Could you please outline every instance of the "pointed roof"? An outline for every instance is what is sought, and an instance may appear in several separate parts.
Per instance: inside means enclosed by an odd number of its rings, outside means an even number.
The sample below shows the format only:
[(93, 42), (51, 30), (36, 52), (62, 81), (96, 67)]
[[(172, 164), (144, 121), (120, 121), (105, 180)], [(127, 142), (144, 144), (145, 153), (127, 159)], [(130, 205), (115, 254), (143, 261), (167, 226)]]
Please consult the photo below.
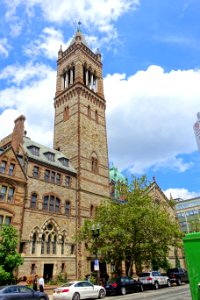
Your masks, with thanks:
[(81, 22), (79, 21), (78, 23), (77, 30), (70, 44), (70, 46), (74, 44), (75, 43), (82, 43), (89, 48), (89, 47), (85, 39), (85, 38), (82, 33), (80, 28)]

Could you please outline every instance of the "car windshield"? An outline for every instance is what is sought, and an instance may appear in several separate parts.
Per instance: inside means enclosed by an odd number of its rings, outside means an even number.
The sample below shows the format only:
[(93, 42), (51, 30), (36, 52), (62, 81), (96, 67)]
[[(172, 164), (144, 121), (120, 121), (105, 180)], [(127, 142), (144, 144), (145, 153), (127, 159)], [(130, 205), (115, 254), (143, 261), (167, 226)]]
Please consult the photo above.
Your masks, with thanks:
[(141, 277), (146, 277), (150, 276), (150, 273), (142, 273), (138, 276)]

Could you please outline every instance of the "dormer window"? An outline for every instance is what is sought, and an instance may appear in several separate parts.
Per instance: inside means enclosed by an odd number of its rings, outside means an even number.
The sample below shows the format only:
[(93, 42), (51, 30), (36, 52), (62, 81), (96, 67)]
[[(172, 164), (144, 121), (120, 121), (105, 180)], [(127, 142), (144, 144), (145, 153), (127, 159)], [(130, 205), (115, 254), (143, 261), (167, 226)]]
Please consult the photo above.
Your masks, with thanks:
[(55, 154), (50, 152), (46, 152), (45, 154), (44, 152), (45, 157), (50, 161), (54, 162), (55, 160)]
[(62, 163), (63, 166), (68, 167), (69, 165), (69, 160), (66, 158), (63, 157), (58, 160)]
[(36, 156), (39, 156), (39, 152), (40, 148), (35, 146), (29, 146), (28, 148), (31, 153)]

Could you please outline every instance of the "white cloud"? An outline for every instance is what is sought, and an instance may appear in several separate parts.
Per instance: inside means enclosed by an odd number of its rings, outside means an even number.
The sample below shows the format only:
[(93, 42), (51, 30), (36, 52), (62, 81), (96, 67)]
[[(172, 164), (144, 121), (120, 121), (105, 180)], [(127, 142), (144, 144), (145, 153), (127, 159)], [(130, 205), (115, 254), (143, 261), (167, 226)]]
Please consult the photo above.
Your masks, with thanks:
[(64, 38), (61, 32), (56, 30), (53, 27), (49, 28), (45, 27), (42, 33), (36, 41), (34, 41), (28, 46), (24, 49), (24, 51), (29, 57), (35, 56), (41, 53), (44, 54), (47, 58), (52, 59), (56, 59), (58, 55), (58, 51), (60, 47), (60, 45), (63, 45), (63, 49), (66, 49), (69, 44), (69, 40), (67, 43), (64, 43)]
[[(119, 17), (128, 12), (136, 9), (140, 5), (140, 0), (100, 0), (96, 1), (90, 0), (59, 0), (61, 1), (53, 0), (50, 1), (46, 0), (13, 0), (11, 5), (9, 1), (6, 1), (7, 5), (7, 11), (6, 18), (11, 21), (16, 23), (16, 12), (17, 8), (21, 5), (24, 9), (24, 13), (30, 18), (36, 17), (34, 15), (34, 9), (40, 7), (42, 13), (45, 20), (58, 24), (67, 23), (74, 27), (77, 26), (77, 21), (81, 19), (81, 21), (88, 32), (92, 32), (99, 31), (103, 36), (99, 42), (98, 47), (106, 42), (106, 46), (108, 46), (108, 42), (110, 42), (117, 38), (117, 32), (114, 24), (119, 18)], [(34, 49), (37, 50), (39, 45), (36, 42)], [(46, 46), (44, 46), (44, 50), (47, 50)]]
[(0, 40), (0, 56), (8, 57), (9, 53), (10, 45), (9, 47), (8, 40), (5, 38), (1, 39)]
[(191, 192), (184, 188), (179, 188), (181, 189), (175, 188), (169, 188), (171, 189), (166, 189), (168, 190), (163, 191), (168, 198), (169, 199), (170, 199), (171, 195), (173, 199), (180, 198), (184, 200), (191, 199), (191, 198), (200, 197), (198, 196), (200, 195), (195, 192)]
[[(193, 125), (196, 120), (196, 114), (199, 110), (199, 104), (200, 92), (199, 88), (200, 78), (200, 71), (196, 70), (164, 72), (163, 68), (156, 66), (151, 66), (145, 71), (140, 71), (128, 78), (123, 74), (107, 75), (104, 81), (107, 104), (107, 125), (109, 149), (109, 156), (111, 160), (117, 163), (120, 169), (129, 168), (132, 173), (145, 173), (145, 169), (152, 167), (156, 170), (163, 168), (183, 172), (192, 166), (190, 162), (185, 162), (177, 155), (191, 152), (197, 149), (196, 143), (193, 131)], [(5, 110), (0, 119), (1, 134), (0, 138), (4, 137), (8, 130), (4, 128), (4, 117), (8, 109), (15, 115), (24, 114), (27, 118), (28, 135), (36, 141), (51, 145), (53, 137), (53, 120), (54, 112), (53, 105), (56, 83), (56, 72), (44, 65), (35, 65), (28, 63), (23, 66), (9, 66), (2, 71), (1, 78), (5, 79), (13, 85), (1, 91), (0, 98), (0, 110)], [(10, 133), (13, 127), (13, 120), (9, 125)]]
[(184, 163), (177, 155), (181, 153), (190, 153), (197, 149), (196, 143), (193, 131), (193, 126), (199, 107), (200, 89), (199, 91), (200, 79), (200, 71), (196, 70), (164, 72), (163, 68), (156, 66), (151, 66), (145, 71), (140, 71), (126, 79), (125, 74), (119, 74), (107, 75), (105, 79), (105, 92), (107, 103), (107, 112), (109, 155), (113, 161), (117, 161), (119, 169), (124, 169), (130, 167), (133, 173), (144, 173), (146, 168), (153, 166), (156, 168), (166, 167), (178, 170), (182, 172), (190, 167), (190, 163)]
[[(4, 69), (2, 73), (6, 78), (12, 82), (12, 86), (1, 91), (0, 98), (0, 111), (3, 110), (3, 112), (0, 116), (0, 129), (1, 127), (0, 139), (12, 132), (14, 124), (14, 119), (23, 113), (26, 117), (26, 129), (29, 135), (32, 139), (47, 145), (52, 145), (53, 131), (53, 115), (54, 117), (53, 98), (55, 93), (56, 79), (56, 72), (53, 70), (43, 65), (30, 66), (32, 64), (28, 64), (19, 68), (15, 66)], [(5, 120), (9, 114), (7, 121), (5, 127)]]

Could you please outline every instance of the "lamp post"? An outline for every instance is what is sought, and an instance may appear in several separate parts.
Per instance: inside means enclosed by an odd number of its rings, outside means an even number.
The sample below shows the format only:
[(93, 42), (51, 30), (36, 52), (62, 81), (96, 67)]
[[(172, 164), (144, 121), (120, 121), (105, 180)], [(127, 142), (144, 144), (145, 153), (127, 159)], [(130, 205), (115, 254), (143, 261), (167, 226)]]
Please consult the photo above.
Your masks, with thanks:
[(96, 251), (95, 252), (94, 270), (94, 271), (98, 272), (96, 274), (96, 281), (98, 285), (99, 283), (99, 268), (98, 251), (98, 238), (100, 234), (100, 227), (98, 223), (95, 227), (95, 225), (92, 225), (91, 231), (92, 229), (92, 236), (95, 242)]

